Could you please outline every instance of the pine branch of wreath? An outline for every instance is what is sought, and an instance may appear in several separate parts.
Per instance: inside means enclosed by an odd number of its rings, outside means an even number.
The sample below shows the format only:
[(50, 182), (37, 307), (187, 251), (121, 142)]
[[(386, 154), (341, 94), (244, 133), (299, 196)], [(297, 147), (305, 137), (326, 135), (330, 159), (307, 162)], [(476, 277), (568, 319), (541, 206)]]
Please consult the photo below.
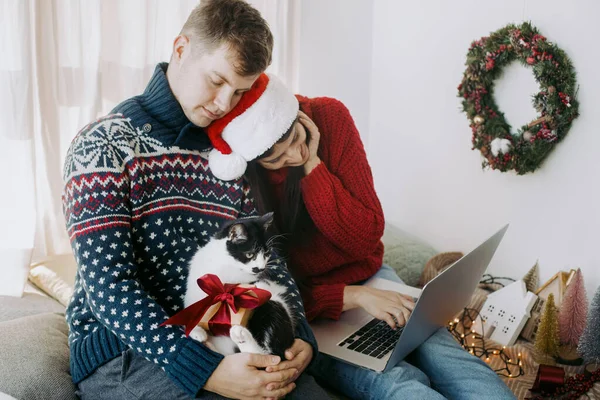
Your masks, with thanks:
[[(578, 115), (577, 89), (573, 65), (564, 52), (545, 38), (529, 22), (517, 26), (509, 25), (472, 43), (467, 54), (466, 69), (458, 89), (462, 101), (463, 111), (467, 114), (472, 132), (472, 148), (480, 150), (483, 157), (482, 167), (505, 171), (514, 170), (518, 175), (535, 171), (550, 152), (566, 135), (573, 121)], [(532, 67), (535, 79), (540, 83), (540, 92), (534, 95), (532, 100), (535, 108), (541, 115), (535, 120), (521, 127), (514, 135), (511, 128), (493, 99), (494, 80), (501, 75), (502, 68), (515, 60)]]

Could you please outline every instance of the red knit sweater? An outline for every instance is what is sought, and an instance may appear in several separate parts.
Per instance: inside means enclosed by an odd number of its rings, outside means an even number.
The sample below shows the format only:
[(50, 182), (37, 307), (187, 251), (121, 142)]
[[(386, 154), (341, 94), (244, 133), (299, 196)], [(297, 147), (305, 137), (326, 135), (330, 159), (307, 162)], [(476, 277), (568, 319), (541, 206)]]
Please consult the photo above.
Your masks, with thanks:
[[(291, 249), (289, 263), (306, 277), (309, 288), (302, 295), (308, 320), (320, 317), (339, 319), (343, 306), (344, 286), (365, 280), (375, 274), (382, 265), (383, 247), (381, 240), (384, 228), (384, 218), (382, 209), (374, 188), (372, 175), (360, 137), (349, 111), (340, 101), (329, 98), (309, 98), (298, 96), (301, 109), (312, 119), (319, 129), (320, 135), (318, 154), (322, 162), (307, 176), (301, 182), (302, 195), (308, 211), (317, 229), (313, 237), (304, 245)], [(275, 194), (281, 195), (287, 170), (269, 171), (270, 182), (275, 186)]]

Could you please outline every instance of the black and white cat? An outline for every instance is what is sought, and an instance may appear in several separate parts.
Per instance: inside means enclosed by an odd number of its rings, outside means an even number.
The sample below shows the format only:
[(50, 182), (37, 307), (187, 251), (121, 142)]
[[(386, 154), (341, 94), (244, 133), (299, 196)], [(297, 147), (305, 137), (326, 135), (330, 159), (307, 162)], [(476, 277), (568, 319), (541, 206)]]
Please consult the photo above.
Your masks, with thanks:
[(292, 346), (294, 339), (294, 318), (290, 307), (285, 298), (286, 288), (274, 282), (261, 278), (267, 268), (271, 254), (271, 243), (270, 236), (267, 232), (273, 221), (273, 212), (260, 217), (253, 217), (235, 220), (224, 225), (204, 247), (200, 248), (191, 260), (184, 303), (185, 308), (207, 296), (198, 286), (195, 280), (206, 274), (216, 274), (223, 283), (253, 284), (257, 287), (271, 292), (271, 299), (263, 305), (255, 309), (246, 327), (235, 325), (230, 329), (230, 336), (212, 336), (199, 326), (195, 327), (190, 333), (191, 337), (206, 344), (214, 350), (226, 355), (235, 353), (237, 349), (242, 352), (278, 355), (284, 359), (284, 351)]

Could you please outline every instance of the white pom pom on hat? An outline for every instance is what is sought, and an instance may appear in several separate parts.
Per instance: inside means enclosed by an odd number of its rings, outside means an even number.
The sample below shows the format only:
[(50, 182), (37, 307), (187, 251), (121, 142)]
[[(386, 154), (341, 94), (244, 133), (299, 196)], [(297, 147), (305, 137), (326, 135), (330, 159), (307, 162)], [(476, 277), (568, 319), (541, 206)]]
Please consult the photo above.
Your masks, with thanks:
[(276, 76), (262, 73), (250, 90), (245, 93), (240, 101), (227, 115), (208, 126), (206, 131), (214, 148), (209, 155), (209, 167), (215, 177), (227, 181), (237, 179), (243, 175), (247, 166), (247, 162), (255, 159), (273, 146), (289, 129), (297, 118), (299, 108), (299, 104), (297, 99)]
[(219, 179), (227, 181), (234, 180), (240, 177), (244, 174), (247, 167), (247, 161), (242, 156), (237, 153), (224, 154), (213, 148), (209, 154), (209, 166), (214, 175)]

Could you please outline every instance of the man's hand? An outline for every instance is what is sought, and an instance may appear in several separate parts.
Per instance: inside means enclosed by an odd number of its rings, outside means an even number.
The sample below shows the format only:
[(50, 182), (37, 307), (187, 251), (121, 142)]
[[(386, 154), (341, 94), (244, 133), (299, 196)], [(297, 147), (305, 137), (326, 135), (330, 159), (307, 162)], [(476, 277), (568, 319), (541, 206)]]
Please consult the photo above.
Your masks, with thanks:
[(268, 372), (257, 369), (279, 366), (280, 358), (276, 356), (245, 353), (237, 353), (224, 358), (210, 377), (206, 383), (204, 389), (229, 398), (240, 399), (252, 399), (261, 398), (277, 399), (282, 398), (295, 388), (292, 378), (297, 372), (296, 368), (288, 368), (273, 372)]
[[(282, 387), (296, 380), (307, 367), (313, 358), (313, 350), (311, 345), (300, 339), (295, 339), (292, 347), (285, 352), (286, 361), (281, 362), (277, 365), (267, 367), (265, 371), (273, 373), (288, 370), (295, 370), (296, 372), (287, 382), (281, 383)], [(269, 384), (271, 385), (275, 388), (275, 384)]]
[(344, 311), (352, 308), (361, 307), (375, 318), (386, 321), (390, 327), (394, 329), (398, 326), (403, 326), (407, 321), (411, 312), (415, 308), (415, 303), (411, 297), (392, 291), (382, 290), (364, 286), (346, 286), (344, 290)]
[(293, 345), (285, 353), (286, 360), (276, 365), (270, 366), (266, 368), (266, 372), (274, 372), (289, 369), (296, 369), (298, 373), (294, 378), (294, 380), (304, 371), (312, 359), (313, 355), (313, 350), (311, 345), (301, 339), (295, 339)]

